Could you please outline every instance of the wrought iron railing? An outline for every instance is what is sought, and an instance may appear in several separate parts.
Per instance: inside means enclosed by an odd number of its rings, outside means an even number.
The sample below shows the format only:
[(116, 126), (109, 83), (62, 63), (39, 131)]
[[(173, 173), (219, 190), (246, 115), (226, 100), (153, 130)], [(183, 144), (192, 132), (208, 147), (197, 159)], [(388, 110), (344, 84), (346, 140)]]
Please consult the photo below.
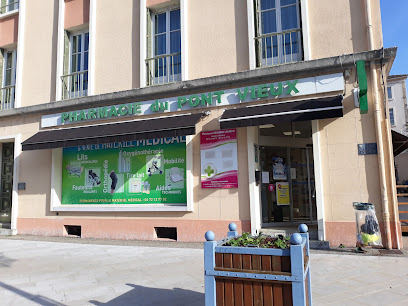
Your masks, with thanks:
[(2, 110), (14, 108), (15, 94), (15, 86), (5, 86), (4, 88), (0, 88), (0, 110)]
[(0, 6), (0, 14), (4, 14), (11, 11), (16, 10), (19, 8), (19, 1), (16, 1), (12, 2), (2, 6)]
[(255, 42), (257, 55), (257, 67), (265, 67), (288, 63), (296, 62), (302, 60), (301, 37), (301, 29), (295, 29), (278, 33), (261, 35), (255, 38)]
[(62, 84), (62, 100), (76, 98), (86, 96), (88, 95), (88, 71), (83, 71), (77, 72), (70, 74), (61, 76)]
[(181, 81), (181, 53), (172, 53), (174, 54), (156, 56), (152, 58), (146, 59), (147, 77), (147, 85), (149, 86), (174, 82)]

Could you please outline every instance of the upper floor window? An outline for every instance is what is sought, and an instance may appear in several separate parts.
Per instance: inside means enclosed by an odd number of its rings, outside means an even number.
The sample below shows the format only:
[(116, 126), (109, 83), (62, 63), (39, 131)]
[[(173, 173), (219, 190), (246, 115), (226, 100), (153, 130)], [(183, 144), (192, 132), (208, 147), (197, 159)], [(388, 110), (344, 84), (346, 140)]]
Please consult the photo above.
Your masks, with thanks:
[(391, 126), (395, 126), (395, 123), (394, 110), (395, 109), (391, 108), (389, 110), (389, 117)]
[[(154, 85), (180, 81), (181, 79), (181, 34), (180, 13), (180, 9), (173, 9), (161, 13), (153, 14), (151, 21), (151, 27), (148, 27), (148, 32), (151, 31), (152, 35), (148, 35), (148, 48), (148, 58), (146, 61), (148, 77), (147, 78), (147, 85)], [(149, 50), (149, 46), (151, 46), (151, 50)]]
[(390, 86), (387, 87), (387, 92), (388, 98), (389, 100), (393, 99), (392, 87)]
[(4, 14), (18, 9), (19, 7), (19, 1), (17, 0), (3, 0), (1, 1), (0, 10), (0, 14)]
[(301, 35), (300, 13), (299, 0), (255, 0), (256, 20), (256, 34), (255, 41), (256, 45), (257, 67), (263, 67), (299, 61), (302, 60)]
[(66, 52), (65, 56), (65, 61), (68, 65), (69, 69), (62, 77), (63, 89), (62, 99), (76, 98), (78, 97), (87, 96), (88, 92), (88, 75), (89, 53), (89, 32), (85, 32), (69, 36), (69, 56)]
[(1, 74), (0, 79), (0, 106), (2, 110), (5, 109), (14, 108), (15, 94), (16, 67), (17, 54), (16, 50), (11, 50), (2, 52), (3, 55), (0, 58), (0, 68), (3, 67), (0, 71)]

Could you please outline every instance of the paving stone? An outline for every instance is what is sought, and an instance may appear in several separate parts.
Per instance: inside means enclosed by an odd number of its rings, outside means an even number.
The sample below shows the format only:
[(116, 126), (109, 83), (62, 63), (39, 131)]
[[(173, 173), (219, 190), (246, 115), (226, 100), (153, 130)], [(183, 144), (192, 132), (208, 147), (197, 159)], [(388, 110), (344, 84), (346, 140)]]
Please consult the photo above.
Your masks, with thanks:
[[(21, 240), (15, 239), (0, 239), (0, 305), (99, 305), (107, 303), (115, 305), (204, 305), (203, 250), (198, 248), (175, 248), (135, 245), (108, 245)], [(312, 285), (314, 305), (382, 305), (408, 305), (408, 257), (371, 256), (328, 254), (319, 254), (312, 252), (311, 257)]]

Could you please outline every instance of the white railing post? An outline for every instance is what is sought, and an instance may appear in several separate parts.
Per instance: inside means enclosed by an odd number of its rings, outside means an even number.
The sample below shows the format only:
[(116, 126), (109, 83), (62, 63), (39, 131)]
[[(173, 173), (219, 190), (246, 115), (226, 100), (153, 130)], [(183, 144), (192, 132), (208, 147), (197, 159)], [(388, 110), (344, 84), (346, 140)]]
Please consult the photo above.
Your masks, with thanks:
[(204, 242), (204, 262), (205, 298), (205, 306), (216, 306), (216, 285), (215, 276), (206, 274), (209, 271), (213, 271), (215, 267), (215, 248), (218, 242), (214, 241), (215, 235), (211, 230), (205, 233), (206, 242)]
[[(62, 89), (62, 100), (81, 97), (88, 95), (89, 85), (89, 75), (87, 70), (73, 73), (68, 75), (61, 76)], [(85, 77), (87, 74), (87, 81), (86, 79), (87, 88), (85, 88)]]

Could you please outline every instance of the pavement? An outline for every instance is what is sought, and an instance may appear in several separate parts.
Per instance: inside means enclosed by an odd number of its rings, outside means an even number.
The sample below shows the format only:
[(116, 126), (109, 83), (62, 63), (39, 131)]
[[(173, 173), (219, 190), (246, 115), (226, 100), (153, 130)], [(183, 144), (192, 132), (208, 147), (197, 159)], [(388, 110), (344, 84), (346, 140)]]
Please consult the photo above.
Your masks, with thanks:
[[(154, 241), (150, 242), (132, 241), (87, 240), (76, 238), (66, 238), (13, 236), (0, 238), (0, 305), (169, 305), (204, 305), (203, 249), (201, 243), (195, 244), (164, 241)], [(368, 254), (355, 254), (348, 250), (333, 250), (324, 252), (312, 251), (311, 257), (312, 291), (314, 305), (408, 305), (408, 258), (405, 253), (398, 255), (375, 256)]]

